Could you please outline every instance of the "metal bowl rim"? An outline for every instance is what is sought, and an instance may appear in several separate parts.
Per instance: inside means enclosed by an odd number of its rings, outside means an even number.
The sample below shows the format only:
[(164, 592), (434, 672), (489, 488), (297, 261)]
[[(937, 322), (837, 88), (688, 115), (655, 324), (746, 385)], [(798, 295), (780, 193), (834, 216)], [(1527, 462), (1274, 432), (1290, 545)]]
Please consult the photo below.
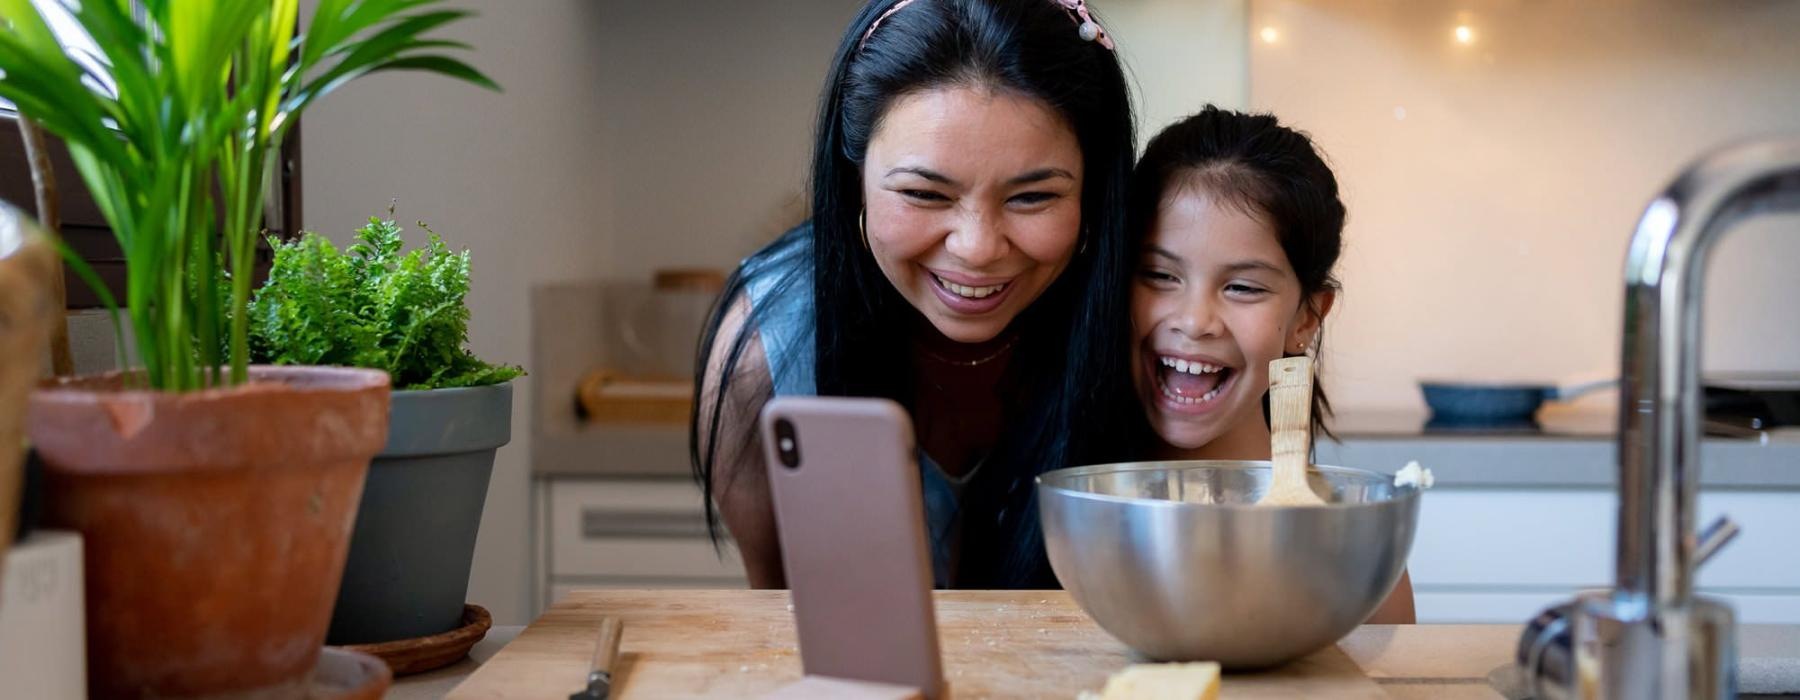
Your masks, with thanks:
[[(1047, 482), (1098, 474), (1140, 471), (1176, 471), (1199, 469), (1246, 471), (1273, 468), (1270, 460), (1159, 460), (1148, 461), (1096, 464), (1065, 468), (1046, 472), (1035, 478), (1034, 482), (1040, 490), (1054, 491), (1066, 497), (1100, 502), (1162, 508), (1220, 509), (1234, 511), (1255, 511), (1278, 512), (1274, 509), (1252, 503), (1195, 503), (1105, 494), (1079, 490)], [(1315, 510), (1347, 510), (1367, 508), (1396, 507), (1419, 498), (1422, 490), (1415, 485), (1395, 486), (1394, 498), (1350, 503), (1340, 502), (1300, 507)], [(1323, 472), (1384, 478), (1391, 485), (1394, 476), (1370, 470), (1328, 465), (1312, 465), (1313, 469)]]

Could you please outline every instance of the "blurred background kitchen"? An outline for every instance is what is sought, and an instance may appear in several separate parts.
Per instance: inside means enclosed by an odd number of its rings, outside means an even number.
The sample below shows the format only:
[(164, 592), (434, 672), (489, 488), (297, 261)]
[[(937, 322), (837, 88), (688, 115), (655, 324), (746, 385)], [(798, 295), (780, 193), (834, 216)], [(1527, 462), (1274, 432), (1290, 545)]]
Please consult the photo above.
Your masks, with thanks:
[[(1416, 457), (1440, 473), (1412, 559), (1421, 621), (1519, 621), (1574, 589), (1611, 580), (1613, 391), (1597, 392), (1549, 411), (1540, 429), (1444, 433), (1425, 430), (1419, 379), (1572, 382), (1617, 374), (1624, 244), (1644, 205), (1690, 159), (1725, 142), (1800, 129), (1800, 2), (1641, 0), (1093, 0), (1133, 77), (1141, 141), (1202, 104), (1271, 112), (1313, 135), (1337, 168), (1350, 212), (1341, 301), (1326, 330), (1324, 382), (1344, 420), (1344, 444), (1324, 448), (1320, 461), (1389, 471)], [(485, 359), (524, 364), (511, 445), (498, 453), (468, 593), (502, 624), (522, 624), (570, 587), (737, 586), (743, 581), (730, 551), (715, 557), (688, 472), (685, 422), (695, 333), (720, 276), (745, 255), (806, 215), (803, 193), (816, 101), (828, 60), (858, 3), (852, 0), (667, 1), (490, 0), (459, 3), (481, 13), (448, 33), (479, 48), (471, 61), (506, 88), (497, 95), (445, 81), (381, 75), (349, 86), (305, 117), (294, 203), (300, 225), (339, 240), (397, 198), (399, 220), (424, 219), (474, 258), (472, 348)], [(1800, 528), (1800, 439), (1781, 429), (1708, 445), (1705, 513), (1728, 508), (1747, 531), (1700, 579), (1753, 622), (1800, 622), (1800, 564), (1779, 537)], [(1800, 220), (1765, 220), (1723, 243), (1709, 277), (1705, 369), (1716, 377), (1799, 377)], [(104, 356), (106, 340), (83, 339)]]

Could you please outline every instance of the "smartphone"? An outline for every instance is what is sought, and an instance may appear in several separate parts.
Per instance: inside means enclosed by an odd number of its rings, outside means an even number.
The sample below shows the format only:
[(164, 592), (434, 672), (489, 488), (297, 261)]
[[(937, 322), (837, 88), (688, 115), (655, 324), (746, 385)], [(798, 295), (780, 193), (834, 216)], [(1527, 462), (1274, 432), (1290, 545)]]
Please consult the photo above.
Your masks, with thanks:
[(923, 499), (910, 419), (900, 405), (884, 399), (817, 397), (777, 397), (761, 413), (761, 428), (786, 579), (791, 591), (804, 673), (812, 675), (917, 687), (929, 700), (942, 696), (943, 682), (932, 594), (932, 564), (924, 522)]

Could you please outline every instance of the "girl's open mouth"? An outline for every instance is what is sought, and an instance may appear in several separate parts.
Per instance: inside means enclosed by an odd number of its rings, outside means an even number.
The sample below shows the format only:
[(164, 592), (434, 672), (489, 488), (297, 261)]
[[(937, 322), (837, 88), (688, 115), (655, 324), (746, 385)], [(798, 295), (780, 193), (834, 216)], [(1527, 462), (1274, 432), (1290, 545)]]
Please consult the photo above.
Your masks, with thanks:
[(1165, 404), (1184, 412), (1204, 410), (1229, 388), (1236, 375), (1236, 369), (1224, 365), (1164, 355), (1155, 357), (1156, 365), (1157, 387)]

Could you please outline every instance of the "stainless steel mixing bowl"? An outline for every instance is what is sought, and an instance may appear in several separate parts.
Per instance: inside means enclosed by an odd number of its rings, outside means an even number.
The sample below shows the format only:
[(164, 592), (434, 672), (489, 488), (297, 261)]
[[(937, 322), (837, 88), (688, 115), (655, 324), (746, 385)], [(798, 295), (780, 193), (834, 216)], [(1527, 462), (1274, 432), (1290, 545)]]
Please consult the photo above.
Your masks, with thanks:
[(1395, 487), (1391, 475), (1323, 465), (1312, 474), (1312, 487), (1331, 503), (1321, 507), (1260, 507), (1253, 504), (1267, 489), (1271, 474), (1267, 461), (1173, 461), (1086, 466), (1048, 472), (1037, 479), (1041, 516), (1049, 557), (1060, 582), (1099, 625), (1139, 653), (1154, 660), (1211, 660), (1237, 670), (1279, 665), (1334, 643), (1371, 615), (1395, 586), (1405, 565), (1416, 531), (1420, 495), (1417, 487)]

